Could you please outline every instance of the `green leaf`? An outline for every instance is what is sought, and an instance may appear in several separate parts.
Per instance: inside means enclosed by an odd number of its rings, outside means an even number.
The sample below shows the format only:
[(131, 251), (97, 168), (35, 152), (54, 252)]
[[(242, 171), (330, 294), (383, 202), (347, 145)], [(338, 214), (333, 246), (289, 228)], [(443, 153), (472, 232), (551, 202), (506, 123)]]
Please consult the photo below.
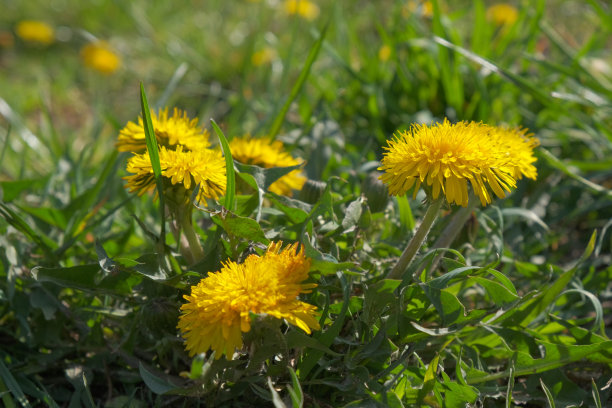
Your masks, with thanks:
[(316, 338), (306, 334), (304, 332), (297, 330), (291, 330), (286, 336), (287, 346), (290, 348), (305, 349), (307, 348), (321, 351), (332, 356), (342, 356), (342, 354), (335, 352)]
[(229, 213), (225, 215), (215, 215), (212, 217), (213, 221), (222, 227), (230, 235), (256, 242), (262, 243), (266, 245), (270, 242), (266, 237), (258, 222), (250, 218), (238, 216), (232, 213)]
[(24, 191), (39, 191), (44, 185), (47, 180), (46, 176), (45, 178), (33, 179), (28, 179), (5, 181), (0, 181), (0, 188), (1, 192), (0, 196), (0, 200), (6, 203), (13, 201), (16, 198)]
[(551, 408), (555, 408), (555, 403), (552, 394), (546, 385), (540, 377), (540, 385), (542, 388), (545, 394), (548, 403), (548, 407)]
[(238, 171), (252, 175), (257, 184), (258, 187), (264, 191), (267, 191), (271, 184), (272, 184), (279, 179), (293, 171), (301, 169), (304, 165), (304, 162), (297, 165), (285, 167), (279, 167), (263, 168), (258, 166), (243, 164), (235, 161), (235, 166)]
[(312, 209), (311, 205), (301, 201), (282, 196), (277, 195), (273, 193), (268, 193), (267, 196), (274, 205), (277, 208), (285, 214), (293, 224), (300, 224), (304, 222), (308, 219), (308, 214)]
[[(339, 279), (343, 288), (343, 297), (341, 309), (333, 323), (327, 330), (315, 333), (313, 336), (328, 348), (332, 344), (344, 326), (344, 321), (348, 312), (350, 303), (350, 285), (346, 277), (340, 275)], [(323, 356), (324, 352), (320, 350), (314, 350), (310, 349), (305, 351), (297, 367), (298, 369), (297, 373), (300, 379), (304, 380), (316, 365), (321, 357)]]
[(303, 242), (306, 256), (312, 259), (311, 270), (317, 271), (324, 275), (332, 274), (339, 270), (356, 269), (356, 264), (349, 262), (339, 262), (331, 255), (322, 253), (311, 244), (307, 234), (306, 238)]
[(139, 372), (141, 377), (147, 386), (156, 394), (164, 394), (168, 392), (176, 389), (177, 387), (168, 382), (168, 381), (157, 376), (147, 369), (143, 363), (139, 361)]
[(104, 293), (120, 295), (132, 295), (134, 287), (142, 281), (142, 278), (136, 275), (128, 273), (120, 268), (108, 273), (103, 273), (100, 268), (100, 264), (88, 264), (71, 267), (59, 267), (55, 268), (39, 267), (32, 268), (32, 274), (34, 278), (41, 282), (50, 282), (62, 286), (97, 293), (103, 292)]
[[(0, 391), (4, 391), (1, 389), (4, 384), (21, 405), (22, 407), (26, 408), (30, 408), (31, 406), (29, 402), (21, 388), (13, 376), (8, 368), (5, 364), (2, 357), (0, 360)], [(9, 406), (13, 401), (7, 398), (3, 398), (4, 402), (11, 401), (6, 405)]]
[(291, 105), (301, 90), (305, 82), (309, 75), (310, 70), (316, 59), (323, 43), (329, 26), (329, 21), (324, 27), (317, 40), (311, 49), (300, 74), (290, 93), (289, 97), (278, 114), (273, 121), (269, 134), (271, 140), (275, 139), (279, 132), (285, 117)]
[(347, 207), (344, 218), (341, 224), (343, 228), (345, 233), (357, 226), (361, 217), (363, 210), (362, 203), (363, 205), (363, 199), (364, 198), (360, 197), (350, 203)]
[[(543, 372), (567, 365), (567, 364), (578, 361), (584, 358), (589, 359), (594, 355), (600, 355), (601, 352), (609, 351), (612, 346), (612, 340), (608, 340), (597, 344), (581, 345), (568, 345), (558, 344), (542, 341), (537, 342), (539, 346), (543, 348), (541, 353), (544, 357), (538, 358), (534, 358), (526, 351), (516, 351), (515, 376), (530, 375)], [(501, 379), (509, 376), (509, 369), (501, 372), (491, 374), (468, 368), (466, 377), (469, 384), (473, 384)], [(606, 361), (612, 364), (612, 357), (608, 356)]]
[(401, 280), (384, 279), (374, 284), (366, 286), (364, 295), (363, 318), (364, 322), (369, 325), (374, 324), (374, 322), (387, 314), (382, 312), (391, 305), (396, 305), (398, 296), (394, 292), (400, 284)]
[(423, 385), (419, 393), (420, 399), (424, 399), (428, 394), (432, 392), (437, 381), (437, 372), (440, 355), (436, 353), (436, 355), (431, 361), (426, 371), (425, 375), (423, 379)]
[(268, 387), (272, 396), (272, 401), (274, 405), (275, 408), (287, 408), (277, 391), (275, 390), (274, 386), (270, 377), (268, 377), (267, 381)]
[(292, 386), (288, 386), (288, 389), (290, 396), (292, 402), (293, 408), (302, 408), (304, 403), (304, 395), (298, 378), (295, 372), (291, 366), (286, 366), (290, 374), (292, 382)]
[(226, 162), (226, 172), (227, 182), (225, 200), (224, 207), (233, 212), (236, 192), (236, 182), (234, 165), (228, 141), (223, 132), (214, 120), (211, 118), (211, 123), (219, 139)]
[(28, 237), (35, 243), (48, 255), (50, 259), (54, 260), (57, 257), (53, 254), (53, 250), (57, 248), (57, 243), (40, 231), (35, 231), (19, 214), (3, 203), (0, 202), (0, 214), (8, 223)]

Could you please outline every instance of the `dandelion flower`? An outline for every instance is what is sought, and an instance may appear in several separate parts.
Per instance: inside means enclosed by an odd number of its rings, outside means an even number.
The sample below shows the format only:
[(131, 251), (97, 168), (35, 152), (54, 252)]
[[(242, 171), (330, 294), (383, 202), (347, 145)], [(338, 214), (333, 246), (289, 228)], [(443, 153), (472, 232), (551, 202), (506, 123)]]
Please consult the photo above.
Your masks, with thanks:
[(396, 139), (389, 141), (379, 170), (386, 172), (379, 178), (388, 185), (390, 194), (395, 195), (402, 195), (414, 186), (414, 196), (423, 184), (429, 189), (434, 200), (443, 192), (448, 202), (466, 206), (468, 202), (468, 181), (483, 206), (490, 203), (492, 199), (490, 189), (501, 199), (516, 186), (516, 180), (522, 177), (535, 178), (537, 174), (534, 165), (533, 149), (537, 144), (537, 140), (526, 134), (525, 130), (498, 128), (475, 122), (462, 122), (453, 125), (446, 119), (443, 123), (430, 126), (422, 125), (413, 125), (409, 131), (398, 132)]
[[(191, 119), (180, 109), (174, 108), (172, 116), (168, 116), (168, 108), (161, 110), (156, 115), (154, 111), (151, 112), (151, 120), (158, 144), (169, 148), (173, 148), (177, 145), (182, 145), (187, 150), (199, 150), (208, 148), (210, 146), (209, 139), (209, 134), (207, 130), (199, 127), (197, 118)], [(145, 132), (142, 117), (138, 117), (138, 124), (130, 121), (120, 132), (116, 145), (119, 151), (123, 151), (136, 152), (140, 153), (146, 149)]]
[[(178, 146), (176, 150), (170, 150), (162, 146), (159, 152), (159, 156), (164, 182), (170, 182), (172, 186), (181, 185), (189, 192), (199, 185), (199, 189), (197, 197), (198, 201), (205, 204), (205, 198), (217, 199), (225, 193), (226, 187), (226, 172), (225, 161), (220, 152), (216, 150), (206, 149), (195, 151), (183, 151), (183, 146)], [(130, 158), (127, 165), (127, 171), (134, 174), (126, 177), (126, 186), (130, 192), (136, 192), (141, 195), (154, 189), (156, 184), (152, 166), (148, 152), (137, 154)]]
[(121, 66), (121, 58), (113, 51), (108, 43), (104, 41), (97, 41), (85, 45), (81, 50), (81, 57), (85, 65), (105, 75), (109, 75), (115, 72)]
[(272, 62), (277, 56), (276, 50), (270, 47), (266, 47), (254, 53), (251, 58), (252, 62), (254, 66), (259, 66), (266, 65)]
[[(301, 160), (296, 159), (284, 150), (283, 144), (279, 141), (272, 141), (266, 138), (253, 138), (249, 136), (239, 138), (234, 138), (230, 143), (230, 148), (233, 159), (244, 164), (253, 165), (265, 168), (280, 167), (288, 167), (300, 164)], [(269, 191), (279, 195), (291, 195), (293, 189), (300, 190), (306, 180), (299, 170), (293, 170), (270, 185)]]
[(510, 26), (514, 24), (518, 18), (518, 10), (513, 6), (509, 4), (503, 3), (493, 5), (488, 8), (486, 14), (488, 20), (499, 26)]
[(388, 61), (391, 56), (392, 52), (392, 50), (390, 46), (386, 44), (382, 46), (381, 46), (378, 53), (378, 57), (380, 61), (384, 62)]
[(431, 18), (433, 15), (433, 6), (431, 1), (411, 0), (403, 7), (402, 12), (403, 16), (407, 17), (411, 14), (416, 13), (420, 14), (423, 18)]
[(54, 42), (55, 36), (53, 28), (49, 25), (41, 21), (29, 20), (23, 20), (18, 23), (15, 29), (16, 35), (24, 41), (31, 43), (35, 43), (43, 45), (48, 45)]
[(286, 0), (284, 3), (284, 8), (287, 14), (292, 15), (296, 14), (306, 19), (311, 21), (317, 18), (320, 12), (319, 7), (314, 3), (308, 0)]
[(308, 278), (311, 260), (304, 255), (303, 247), (293, 244), (281, 251), (281, 242), (271, 244), (264, 256), (250, 255), (242, 265), (230, 261), (224, 265), (220, 271), (210, 274), (191, 289), (191, 294), (183, 297), (188, 301), (181, 308), (182, 312), (178, 325), (186, 342), (186, 348), (191, 356), (211, 349), (215, 351), (217, 360), (224, 353), (229, 360), (235, 350), (242, 347), (242, 332), (248, 332), (251, 328), (251, 313), (268, 315), (284, 320), (310, 334), (312, 330), (319, 330), (320, 326), (315, 316), (316, 307), (298, 300), (299, 293), (309, 293), (317, 284), (302, 283)]

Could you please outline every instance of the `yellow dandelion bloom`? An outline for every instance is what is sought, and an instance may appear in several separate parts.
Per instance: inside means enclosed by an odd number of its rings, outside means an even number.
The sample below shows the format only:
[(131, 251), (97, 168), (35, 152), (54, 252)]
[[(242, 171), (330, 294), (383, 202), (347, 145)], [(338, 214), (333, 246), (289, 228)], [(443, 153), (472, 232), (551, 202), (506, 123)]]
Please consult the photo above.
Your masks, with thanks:
[(526, 134), (526, 130), (500, 128), (473, 122), (462, 122), (452, 125), (446, 118), (443, 123), (430, 126), (422, 125), (413, 125), (409, 131), (402, 131), (397, 134), (397, 138), (388, 142), (380, 170), (386, 172), (379, 178), (388, 185), (390, 194), (395, 195), (405, 194), (408, 190), (414, 187), (414, 197), (422, 184), (427, 186), (435, 200), (442, 191), (448, 202), (466, 206), (468, 202), (468, 181), (483, 206), (491, 202), (492, 198), (489, 189), (502, 198), (516, 186), (516, 180), (523, 176), (535, 179), (537, 172), (534, 166), (533, 148), (538, 144), (537, 140)]
[[(254, 165), (265, 168), (294, 166), (299, 164), (303, 161), (294, 158), (284, 150), (283, 144), (279, 141), (272, 141), (267, 138), (255, 138), (248, 136), (240, 138), (234, 138), (230, 143), (230, 148), (233, 158), (242, 164)], [(293, 189), (297, 190), (301, 189), (306, 180), (299, 170), (294, 170), (279, 179), (270, 185), (269, 191), (279, 195), (285, 195), (290, 196)]]
[(259, 66), (266, 65), (272, 62), (277, 56), (276, 50), (270, 47), (266, 47), (258, 51), (253, 54), (251, 59), (254, 66)]
[[(209, 139), (209, 134), (207, 130), (199, 127), (197, 118), (191, 119), (180, 109), (174, 108), (172, 116), (168, 116), (168, 108), (161, 110), (156, 114), (151, 110), (151, 119), (158, 144), (165, 147), (170, 148), (177, 145), (182, 145), (187, 150), (199, 150), (208, 148), (210, 146)], [(142, 117), (138, 117), (138, 124), (130, 121), (120, 132), (116, 145), (119, 151), (137, 152), (140, 153), (146, 149), (145, 133)]]
[[(164, 180), (172, 185), (181, 185), (189, 192), (199, 185), (199, 189), (197, 197), (198, 201), (206, 205), (205, 198), (211, 198), (216, 200), (226, 192), (226, 172), (225, 161), (220, 152), (216, 150), (206, 149), (195, 151), (184, 151), (182, 146), (178, 146), (176, 150), (169, 150), (162, 146), (159, 152), (160, 163)], [(153, 170), (148, 152), (135, 155), (128, 160), (127, 171), (134, 174), (124, 178), (127, 182), (126, 187), (131, 192), (136, 192), (141, 195), (154, 189), (156, 185)]]
[(186, 343), (186, 348), (191, 356), (211, 349), (215, 351), (217, 360), (223, 353), (230, 360), (234, 350), (242, 347), (242, 332), (248, 332), (251, 328), (251, 313), (268, 315), (284, 320), (310, 334), (312, 330), (319, 330), (320, 326), (316, 318), (316, 307), (298, 300), (298, 294), (309, 293), (317, 284), (302, 283), (308, 278), (311, 260), (305, 256), (303, 248), (297, 244), (291, 245), (281, 250), (282, 241), (271, 244), (264, 256), (250, 255), (243, 264), (228, 261), (220, 271), (210, 274), (191, 289), (191, 294), (183, 297), (188, 301), (181, 307), (182, 313), (177, 326), (181, 331)]
[(408, 1), (402, 9), (402, 14), (405, 18), (412, 14), (417, 13), (425, 18), (431, 18), (433, 15), (433, 4), (429, 1), (415, 0)]
[(380, 47), (378, 54), (378, 57), (380, 61), (384, 62), (388, 61), (391, 56), (392, 52), (392, 50), (390, 46), (386, 44)]
[(514, 24), (518, 18), (518, 10), (513, 6), (509, 4), (503, 3), (493, 5), (488, 8), (486, 14), (488, 20), (499, 26), (510, 26)]
[(43, 45), (48, 45), (54, 42), (55, 36), (53, 28), (48, 24), (41, 21), (29, 20), (23, 20), (18, 23), (15, 29), (16, 35), (24, 41), (31, 43), (35, 43)]
[(292, 15), (296, 14), (308, 20), (313, 20), (317, 18), (320, 12), (319, 7), (314, 3), (308, 0), (286, 0), (284, 3), (284, 9), (287, 14)]
[(81, 58), (86, 66), (95, 70), (105, 75), (109, 75), (115, 72), (121, 66), (121, 58), (113, 51), (108, 43), (104, 41), (96, 41), (98, 42), (93, 42), (86, 45), (80, 50)]

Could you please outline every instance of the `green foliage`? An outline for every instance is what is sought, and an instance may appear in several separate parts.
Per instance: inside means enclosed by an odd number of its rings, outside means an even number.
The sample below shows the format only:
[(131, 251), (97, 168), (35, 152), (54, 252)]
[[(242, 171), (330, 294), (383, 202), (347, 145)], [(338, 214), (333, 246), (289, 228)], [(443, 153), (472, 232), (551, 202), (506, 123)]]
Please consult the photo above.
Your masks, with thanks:
[[(43, 18), (57, 29), (56, 43), (44, 48), (15, 38), (12, 46), (1, 42), (0, 111), (0, 394), (4, 406), (229, 406), (322, 407), (609, 406), (612, 400), (609, 382), (612, 361), (610, 333), (612, 189), (612, 94), (609, 47), (612, 25), (607, 5), (599, 0), (523, 2), (513, 23), (496, 26), (487, 14), (490, 1), (431, 2), (432, 15), (423, 2), (318, 2), (320, 17), (312, 22), (262, 2), (224, 2), (216, 0), (181, 6), (164, 2), (16, 2), (6, 5), (0, 18), (0, 40), (11, 37), (19, 18)], [(537, 181), (523, 180), (509, 197), (473, 211), (449, 249), (433, 245), (460, 209), (445, 207), (403, 281), (386, 278), (425, 214), (424, 195), (392, 197), (373, 183), (385, 143), (397, 130), (446, 118), (525, 126), (539, 138)], [(176, 325), (189, 288), (230, 260), (239, 262), (279, 240), (302, 243), (312, 263), (310, 281), (319, 285), (300, 299), (318, 307), (321, 330), (308, 335), (300, 329), (264, 316), (253, 316), (253, 328), (244, 335), (245, 347), (230, 360), (207, 353), (188, 357)], [(217, 135), (227, 166), (227, 193), (220, 203), (194, 209), (195, 230), (206, 255), (194, 264), (181, 255), (181, 242), (167, 230), (163, 197), (129, 195), (123, 186), (126, 156), (113, 149), (119, 129), (142, 114), (155, 175), (161, 177), (149, 107), (182, 107)], [(305, 165), (268, 168), (233, 161), (228, 140), (249, 133), (277, 138)], [(82, 67), (78, 49), (93, 37), (107, 38), (123, 58), (122, 69), (108, 77)], [(270, 185), (295, 169), (304, 172), (315, 192), (282, 196), (269, 191)], [(270, 61), (257, 63), (256, 52), (271, 48)]]

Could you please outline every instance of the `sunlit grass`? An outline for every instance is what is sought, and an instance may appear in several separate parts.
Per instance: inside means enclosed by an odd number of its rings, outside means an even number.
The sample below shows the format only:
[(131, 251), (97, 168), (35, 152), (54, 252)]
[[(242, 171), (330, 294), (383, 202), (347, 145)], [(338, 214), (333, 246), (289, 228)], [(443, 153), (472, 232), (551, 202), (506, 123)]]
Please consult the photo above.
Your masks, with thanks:
[[(165, 2), (11, 2), (0, 16), (0, 318), (0, 397), (5, 406), (305, 406), (566, 406), (610, 404), (610, 312), (612, 188), (612, 61), (609, 51), (612, 26), (607, 4), (598, 0), (515, 2), (466, 1), (294, 2), (212, 0), (181, 5)], [(379, 180), (388, 142), (411, 129), (428, 129), (463, 122), (483, 130), (472, 149), (439, 150), (439, 144), (404, 151), (385, 169), (393, 197)], [(512, 142), (483, 159), (493, 129), (527, 129), (539, 143), (528, 163), (538, 169), (521, 178)], [(210, 325), (177, 328), (185, 295)], [(210, 285), (212, 273), (232, 269), (231, 294)], [(20, 21), (42, 21), (50, 30), (31, 25), (29, 40)], [(215, 174), (203, 149), (215, 151)], [(406, 246), (414, 246), (408, 262), (399, 261)], [(473, 159), (467, 183), (464, 158)], [(93, 44), (104, 44), (104, 52), (94, 55)], [(244, 142), (246, 136), (270, 146)], [(206, 291), (191, 290), (206, 281)], [(144, 179), (148, 193), (137, 188)], [(490, 197), (481, 208), (478, 198)]]

